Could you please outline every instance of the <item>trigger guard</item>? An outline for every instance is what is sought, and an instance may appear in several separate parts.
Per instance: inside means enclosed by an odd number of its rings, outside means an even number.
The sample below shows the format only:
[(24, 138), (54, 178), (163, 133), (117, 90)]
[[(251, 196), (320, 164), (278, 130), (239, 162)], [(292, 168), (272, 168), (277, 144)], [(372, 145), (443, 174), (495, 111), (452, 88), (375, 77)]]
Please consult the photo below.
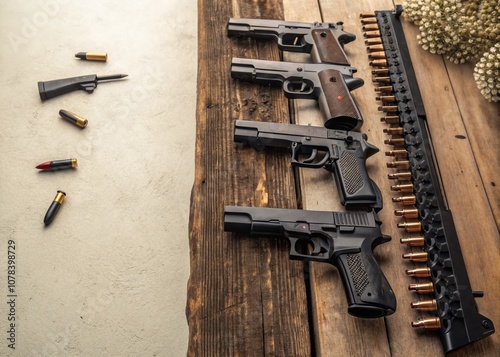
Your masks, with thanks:
[[(294, 95), (309, 95), (313, 94), (314, 90), (314, 86), (307, 82), (302, 80), (290, 80), (288, 79), (283, 82), (283, 89), (285, 93), (293, 96)], [(297, 84), (301, 84), (301, 89), (298, 91), (293, 90), (293, 86)], [(303, 89), (308, 89), (307, 91)]]
[(291, 163), (293, 167), (300, 167), (319, 168), (324, 167), (327, 163), (330, 158), (330, 154), (326, 151), (324, 156), (322, 160), (318, 162), (313, 162), (317, 155), (318, 149), (314, 148), (310, 157), (303, 161), (297, 160), (298, 151), (299, 143), (293, 142), (291, 149)]

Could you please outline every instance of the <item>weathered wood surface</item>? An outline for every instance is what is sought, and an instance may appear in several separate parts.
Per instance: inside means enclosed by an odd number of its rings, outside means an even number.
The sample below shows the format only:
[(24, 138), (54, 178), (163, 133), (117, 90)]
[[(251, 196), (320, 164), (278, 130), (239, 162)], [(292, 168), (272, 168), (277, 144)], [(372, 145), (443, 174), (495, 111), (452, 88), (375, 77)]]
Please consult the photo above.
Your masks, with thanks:
[(275, 44), (229, 39), (226, 35), (226, 24), (230, 17), (261, 17), (284, 18), (280, 2), (258, 1), (247, 2), (199, 1), (199, 54), (195, 182), (192, 195), (190, 226), (191, 274), (188, 286), (187, 318), (190, 330), (189, 355), (196, 356), (272, 355), (309, 356), (311, 351), (307, 311), (307, 301), (302, 262), (289, 262), (287, 240), (236, 236), (223, 232), (223, 210), (225, 205), (260, 206), (296, 208), (296, 196), (293, 174), (286, 156), (281, 153), (268, 153), (236, 148), (233, 142), (234, 119), (288, 121), (287, 103), (281, 91), (235, 81), (230, 78), (231, 57), (279, 59)]
[[(394, 206), (385, 163), (393, 159), (383, 155), (389, 148), (382, 143), (386, 139), (378, 110), (358, 13), (392, 9), (392, 1), (289, 0), (275, 1), (229, 2), (199, 0), (199, 55), (197, 121), (196, 172), (191, 211), (191, 276), (188, 287), (187, 315), (190, 328), (189, 355), (254, 355), (389, 356), (443, 356), (439, 336), (432, 331), (414, 331), (409, 323), (426, 314), (410, 310), (409, 303), (419, 298), (406, 289), (413, 280), (405, 275), (403, 271), (417, 265), (401, 261), (401, 255), (410, 250), (397, 242), (406, 234), (395, 226), (401, 220), (393, 215)], [(381, 149), (380, 153), (367, 160), (369, 175), (382, 190), (385, 205), (380, 214), (383, 232), (394, 237), (391, 242), (376, 248), (375, 255), (399, 299), (397, 312), (387, 318), (371, 320), (356, 319), (348, 315), (344, 292), (337, 271), (326, 264), (312, 263), (308, 268), (311, 279), (311, 327), (308, 320), (306, 288), (301, 263), (288, 260), (288, 244), (283, 240), (243, 237), (221, 232), (223, 205), (259, 206), (293, 208), (299, 204), (305, 209), (342, 210), (330, 174), (317, 170), (300, 170), (301, 202), (297, 202), (293, 175), (286, 158), (279, 152), (235, 148), (232, 139), (234, 118), (288, 122), (288, 106), (279, 90), (233, 81), (229, 75), (231, 56), (278, 60), (278, 53), (273, 42), (228, 39), (224, 30), (229, 17), (284, 18), (290, 21), (343, 21), (345, 30), (356, 34), (358, 39), (344, 48), (365, 85), (352, 93), (365, 120), (362, 131), (368, 135), (368, 141)], [(498, 308), (500, 241), (497, 225), (499, 221), (498, 146), (499, 136), (498, 105), (485, 102), (475, 88), (471, 66), (457, 67), (422, 50), (417, 44), (415, 26), (405, 23), (405, 32), (425, 105), (430, 129), (449, 205), (452, 211), (473, 290), (485, 291), (485, 297), (477, 300), (479, 312), (490, 318), (500, 328), (500, 312)], [(500, 339), (498, 333), (451, 354), (455, 356), (494, 356), (500, 348)], [(293, 105), (295, 120), (301, 124), (323, 125), (322, 118), (313, 101), (296, 100)], [(284, 60), (308, 61), (307, 56), (284, 53)]]

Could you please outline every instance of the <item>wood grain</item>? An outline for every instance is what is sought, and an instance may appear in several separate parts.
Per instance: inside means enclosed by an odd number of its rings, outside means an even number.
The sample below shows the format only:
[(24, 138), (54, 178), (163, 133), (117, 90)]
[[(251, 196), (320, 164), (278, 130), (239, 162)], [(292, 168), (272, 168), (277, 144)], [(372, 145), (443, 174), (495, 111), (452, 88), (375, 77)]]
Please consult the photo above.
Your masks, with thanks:
[(283, 18), (280, 2), (256, 1), (249, 3), (214, 1), (199, 1), (199, 49), (196, 160), (195, 182), (192, 193), (190, 225), (191, 272), (188, 286), (187, 317), (190, 331), (188, 355), (195, 356), (213, 355), (220, 356), (282, 355), (309, 356), (311, 351), (307, 311), (307, 301), (302, 262), (289, 262), (287, 240), (242, 236), (223, 232), (223, 210), (225, 205), (260, 206), (296, 208), (296, 197), (294, 179), (287, 157), (281, 153), (268, 153), (236, 148), (233, 142), (234, 119), (288, 121), (287, 104), (281, 91), (247, 83), (240, 83), (230, 78), (231, 57), (241, 57), (279, 60), (276, 44), (226, 38), (226, 25), (230, 17), (262, 17), (264, 13), (271, 18)]
[[(413, 330), (409, 324), (425, 314), (410, 309), (410, 302), (420, 298), (406, 289), (415, 279), (406, 276), (403, 271), (419, 265), (402, 261), (401, 254), (411, 251), (399, 243), (399, 238), (410, 236), (395, 227), (401, 220), (392, 213), (397, 207), (390, 199), (398, 195), (390, 190), (386, 164), (391, 158), (384, 155), (386, 136), (378, 107), (359, 19), (359, 13), (393, 9), (393, 1), (300, 0), (228, 2), (199, 0), (199, 50), (196, 161), (195, 185), (192, 192), (190, 225), (191, 275), (188, 287), (187, 316), (190, 330), (189, 355), (204, 356), (262, 355), (295, 356), (444, 356), (438, 332)], [(368, 141), (382, 150), (367, 161), (369, 175), (381, 189), (385, 206), (378, 216), (383, 220), (382, 231), (393, 237), (392, 241), (376, 248), (374, 254), (395, 292), (398, 302), (397, 313), (382, 319), (358, 319), (348, 315), (344, 290), (336, 269), (326, 264), (311, 263), (305, 267), (309, 280), (304, 280), (304, 266), (299, 262), (288, 260), (288, 244), (285, 240), (235, 235), (222, 232), (223, 205), (259, 206), (342, 211), (331, 174), (323, 170), (300, 170), (296, 183), (285, 152), (273, 150), (262, 152), (236, 147), (232, 141), (234, 118), (282, 122), (293, 121), (299, 124), (324, 125), (316, 101), (294, 100), (290, 112), (281, 90), (234, 81), (228, 76), (231, 57), (240, 57), (279, 60), (275, 43), (246, 39), (227, 39), (225, 29), (229, 17), (249, 17), (309, 22), (320, 21), (331, 22), (344, 21), (344, 30), (356, 34), (357, 40), (344, 47), (357, 72), (355, 76), (365, 79), (365, 85), (351, 93), (365, 121), (361, 131), (368, 135)], [(499, 115), (498, 105), (485, 102), (478, 94), (470, 74), (471, 66), (458, 67), (421, 49), (416, 40), (417, 28), (403, 20), (406, 37), (422, 94), (447, 201), (452, 211), (473, 290), (485, 291), (484, 299), (476, 299), (479, 311), (500, 326), (498, 303), (500, 290), (498, 262), (500, 258), (498, 169)], [(450, 354), (454, 356), (494, 356), (500, 348), (500, 337), (496, 334)], [(283, 53), (284, 61), (309, 62), (308, 55)], [(310, 284), (310, 293), (307, 297), (306, 284)], [(294, 191), (298, 183), (301, 191)]]

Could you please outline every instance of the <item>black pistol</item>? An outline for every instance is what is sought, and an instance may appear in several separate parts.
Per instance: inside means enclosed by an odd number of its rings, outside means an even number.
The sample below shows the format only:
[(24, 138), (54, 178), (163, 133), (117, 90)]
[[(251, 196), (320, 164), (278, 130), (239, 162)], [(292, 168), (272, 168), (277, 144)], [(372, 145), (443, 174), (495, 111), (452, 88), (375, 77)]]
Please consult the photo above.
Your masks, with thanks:
[(243, 18), (231, 18), (228, 23), (227, 28), (227, 33), (229, 37), (250, 37), (262, 39), (276, 39), (278, 44), (278, 48), (283, 51), (309, 53), (313, 63), (327, 63), (343, 65), (349, 65), (350, 63), (343, 49), (343, 45), (356, 40), (356, 35), (343, 31), (342, 22), (334, 23), (325, 23), (317, 22), (311, 23), (261, 19)]
[(390, 241), (391, 237), (382, 234), (380, 228), (381, 223), (374, 211), (366, 212), (359, 211), (347, 212), (315, 211), (284, 209), (226, 206), (224, 212), (224, 231), (243, 234), (280, 236), (290, 239), (290, 259), (315, 261), (328, 263), (335, 266), (338, 270), (345, 289), (348, 305), (348, 313), (354, 316), (364, 318), (374, 318), (386, 316), (396, 312), (396, 299), (393, 291), (373, 255), (372, 251), (376, 246)]
[(364, 85), (363, 79), (351, 77), (357, 71), (354, 67), (340, 65), (311, 63), (300, 63), (233, 58), (231, 66), (231, 77), (237, 79), (269, 85), (282, 86), (287, 98), (294, 99), (314, 99), (318, 101), (319, 107), (325, 119), (325, 126), (330, 129), (349, 130), (358, 130), (362, 125), (363, 119), (349, 92)]
[(322, 127), (264, 122), (236, 120), (234, 128), (234, 142), (243, 143), (258, 149), (262, 149), (266, 147), (277, 147), (290, 149), (292, 166), (312, 168), (324, 168), (332, 173), (336, 183), (341, 202), (348, 210), (355, 209), (374, 209), (378, 212), (383, 206), (381, 193), (378, 187), (369, 177), (365, 165), (366, 159), (380, 150), (366, 141), (366, 135), (358, 132), (335, 130)]

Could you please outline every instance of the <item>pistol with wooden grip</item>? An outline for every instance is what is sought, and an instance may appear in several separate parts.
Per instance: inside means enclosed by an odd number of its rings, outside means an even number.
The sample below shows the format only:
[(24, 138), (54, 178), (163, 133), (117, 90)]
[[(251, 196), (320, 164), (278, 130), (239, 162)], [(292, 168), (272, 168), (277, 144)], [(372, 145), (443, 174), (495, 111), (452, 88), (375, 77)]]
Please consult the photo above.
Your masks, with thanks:
[(227, 33), (229, 37), (249, 37), (263, 39), (276, 39), (278, 44), (278, 48), (283, 51), (309, 53), (313, 63), (327, 63), (343, 65), (349, 65), (350, 63), (343, 49), (343, 45), (356, 40), (356, 35), (343, 31), (343, 22), (333, 23), (325, 23), (317, 22), (311, 23), (261, 19), (243, 18), (231, 18), (228, 23), (227, 28)]
[(224, 231), (255, 235), (268, 235), (286, 237), (290, 242), (290, 259), (324, 262), (334, 265), (338, 269), (346, 294), (348, 305), (348, 313), (354, 316), (364, 318), (375, 318), (390, 315), (396, 311), (396, 299), (393, 291), (373, 255), (372, 251), (376, 246), (390, 241), (391, 237), (382, 234), (380, 228), (381, 223), (374, 211), (365, 212), (361, 211), (346, 212), (312, 211), (285, 209), (226, 206), (224, 212)]
[(252, 121), (236, 120), (234, 128), (234, 142), (243, 143), (258, 149), (269, 147), (278, 147), (290, 149), (292, 167), (324, 168), (332, 173), (335, 180), (341, 202), (348, 210), (355, 209), (374, 209), (378, 212), (382, 207), (382, 195), (377, 185), (369, 178), (366, 168), (366, 159), (380, 150), (366, 141), (366, 135), (358, 132), (335, 130), (321, 127)]
[(314, 99), (318, 101), (319, 107), (325, 119), (325, 126), (330, 129), (349, 130), (359, 130), (363, 123), (363, 119), (351, 95), (350, 91), (362, 86), (365, 82), (360, 78), (351, 77), (357, 71), (354, 67), (330, 64), (300, 63), (233, 58), (231, 66), (231, 77), (238, 79), (262, 84), (282, 86), (287, 98), (294, 99)]

